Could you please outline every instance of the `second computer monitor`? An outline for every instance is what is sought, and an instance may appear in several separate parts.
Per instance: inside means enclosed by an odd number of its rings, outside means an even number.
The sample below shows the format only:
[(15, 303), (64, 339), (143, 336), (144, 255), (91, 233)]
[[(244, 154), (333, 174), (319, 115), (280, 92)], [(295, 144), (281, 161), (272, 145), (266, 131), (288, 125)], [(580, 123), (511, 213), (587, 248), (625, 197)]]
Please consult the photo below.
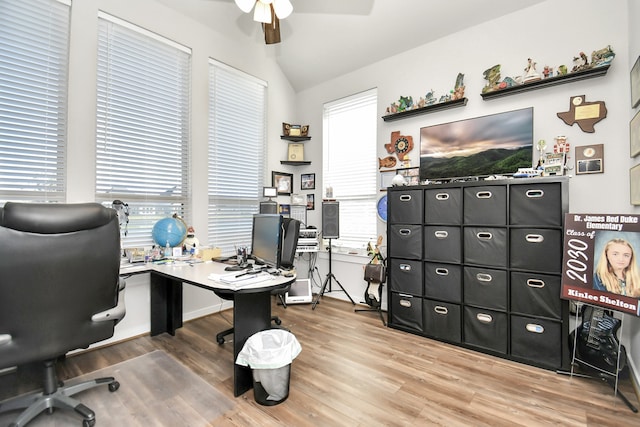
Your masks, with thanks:
[(270, 214), (254, 214), (253, 221), (251, 255), (257, 262), (261, 262), (270, 267), (276, 268), (280, 268), (281, 258), (283, 230), (282, 225), (282, 216)]

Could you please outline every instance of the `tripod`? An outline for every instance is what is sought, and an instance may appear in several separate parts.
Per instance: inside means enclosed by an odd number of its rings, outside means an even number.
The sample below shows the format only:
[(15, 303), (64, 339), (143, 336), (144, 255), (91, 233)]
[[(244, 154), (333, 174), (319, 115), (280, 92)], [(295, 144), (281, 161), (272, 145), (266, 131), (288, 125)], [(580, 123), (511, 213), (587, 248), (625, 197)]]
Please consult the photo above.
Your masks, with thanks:
[(341, 289), (346, 295), (349, 299), (353, 305), (356, 305), (354, 301), (332, 272), (332, 250), (331, 239), (329, 239), (329, 245), (328, 249), (329, 257), (329, 271), (326, 276), (320, 292), (316, 297), (316, 298), (312, 305), (312, 309), (314, 310), (320, 299), (325, 292), (328, 284), (329, 286), (329, 292), (331, 292), (331, 279), (335, 280), (335, 281)]

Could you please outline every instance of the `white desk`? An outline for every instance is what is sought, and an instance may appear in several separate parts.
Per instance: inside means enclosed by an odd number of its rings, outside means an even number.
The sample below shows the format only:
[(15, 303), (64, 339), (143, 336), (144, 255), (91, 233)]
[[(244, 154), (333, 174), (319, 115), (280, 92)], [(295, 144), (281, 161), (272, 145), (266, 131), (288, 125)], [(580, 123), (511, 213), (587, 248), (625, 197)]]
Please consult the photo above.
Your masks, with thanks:
[[(245, 342), (252, 334), (271, 328), (271, 304), (270, 291), (282, 288), (294, 282), (296, 277), (273, 276), (272, 280), (238, 290), (231, 290), (229, 285), (209, 279), (209, 274), (225, 274), (225, 264), (214, 262), (205, 262), (190, 265), (180, 264), (142, 264), (129, 267), (123, 266), (120, 272), (122, 276), (150, 272), (151, 314), (151, 337), (166, 332), (172, 335), (183, 325), (182, 312), (183, 303), (182, 294), (183, 283), (192, 285), (215, 292), (219, 296), (233, 297), (234, 302), (234, 395), (238, 396), (252, 388), (252, 374), (249, 368), (235, 364), (235, 361)], [(211, 333), (214, 340), (215, 333)]]

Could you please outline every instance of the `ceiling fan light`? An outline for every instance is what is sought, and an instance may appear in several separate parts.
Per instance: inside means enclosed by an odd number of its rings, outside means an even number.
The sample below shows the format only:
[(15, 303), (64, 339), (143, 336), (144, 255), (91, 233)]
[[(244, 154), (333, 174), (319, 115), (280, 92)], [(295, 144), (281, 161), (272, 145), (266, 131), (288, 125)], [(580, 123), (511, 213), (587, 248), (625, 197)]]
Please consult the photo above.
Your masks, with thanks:
[(293, 10), (293, 6), (289, 0), (273, 0), (273, 5), (275, 12), (276, 16), (280, 19), (285, 19), (291, 14)]
[(256, 0), (235, 0), (236, 5), (245, 13), (249, 13), (253, 7), (256, 2)]
[(265, 4), (259, 1), (255, 5), (254, 14), (254, 18), (253, 16), (254, 21), (270, 24), (272, 22), (271, 15), (271, 5)]

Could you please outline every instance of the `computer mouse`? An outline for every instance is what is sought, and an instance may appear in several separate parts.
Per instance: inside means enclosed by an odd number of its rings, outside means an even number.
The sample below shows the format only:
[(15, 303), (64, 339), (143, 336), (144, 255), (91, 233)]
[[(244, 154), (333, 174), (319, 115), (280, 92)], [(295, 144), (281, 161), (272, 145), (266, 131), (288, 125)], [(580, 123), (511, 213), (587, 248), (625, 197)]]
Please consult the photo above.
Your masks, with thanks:
[(288, 277), (292, 277), (295, 275), (292, 273), (286, 273), (285, 272), (284, 277), (290, 278)]

